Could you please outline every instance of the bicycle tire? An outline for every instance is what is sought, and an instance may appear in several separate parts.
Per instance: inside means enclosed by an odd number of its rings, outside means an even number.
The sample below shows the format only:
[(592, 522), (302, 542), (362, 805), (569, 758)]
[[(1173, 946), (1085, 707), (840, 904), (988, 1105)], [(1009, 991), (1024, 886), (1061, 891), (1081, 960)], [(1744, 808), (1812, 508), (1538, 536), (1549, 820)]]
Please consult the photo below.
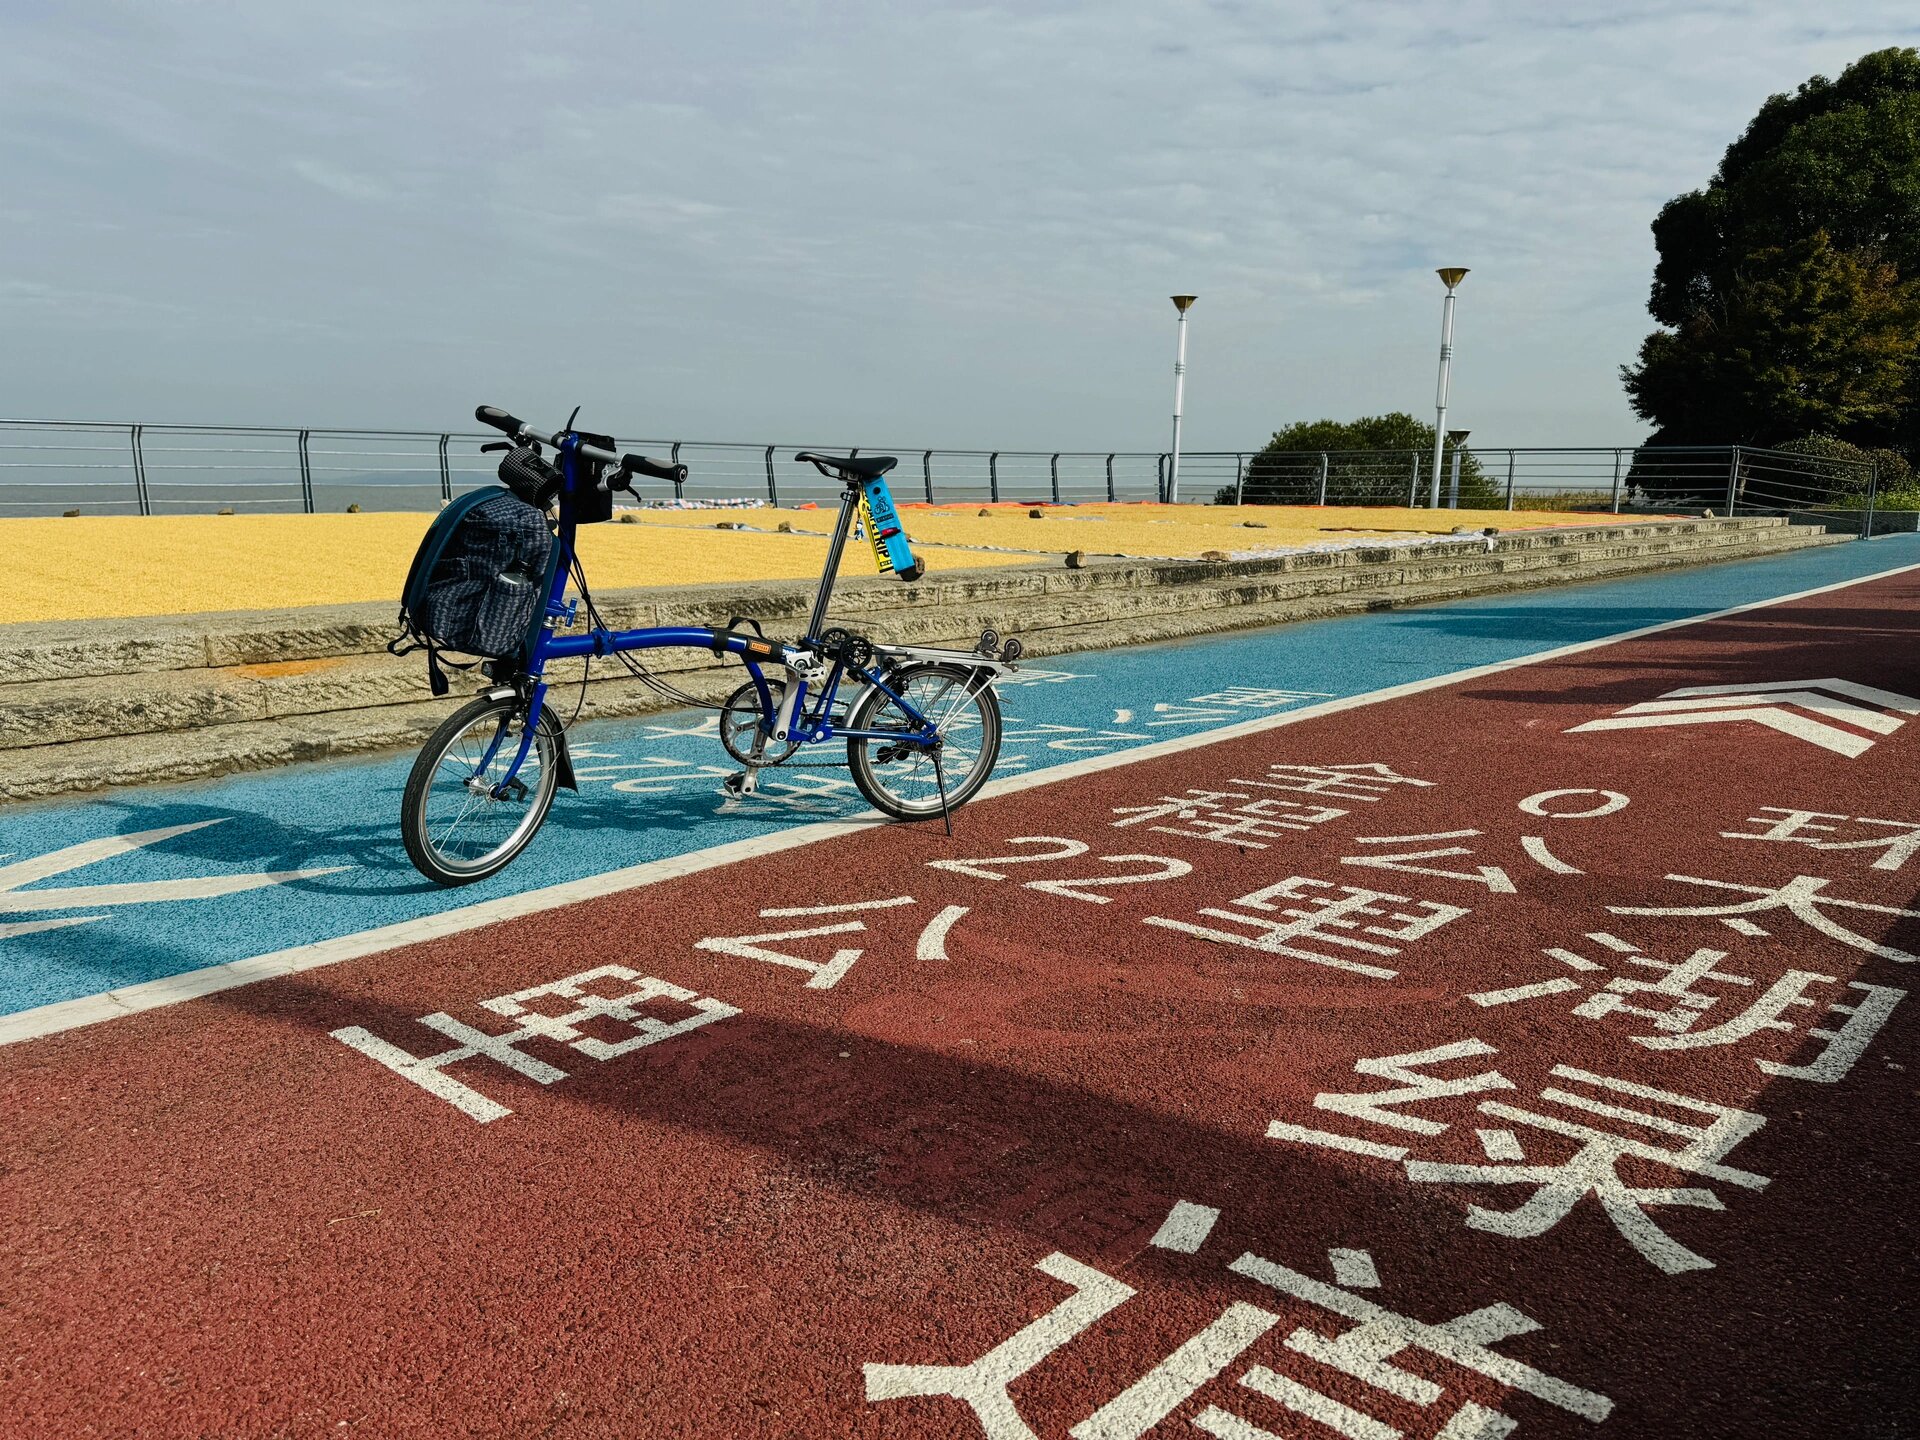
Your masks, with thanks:
[[(887, 675), (886, 684), (935, 720), (943, 732), (942, 776), (935, 774), (928, 752), (894, 743), (858, 738), (848, 740), (848, 764), (856, 786), (872, 806), (892, 818), (917, 821), (942, 814), (940, 779), (946, 780), (945, 808), (951, 812), (970, 800), (989, 779), (997, 761), (1003, 727), (1000, 705), (991, 685), (965, 666), (936, 662), (902, 665)], [(904, 734), (911, 724), (887, 694), (873, 687), (858, 701), (847, 722), (852, 729), (884, 729), (884, 713), (891, 708)], [(954, 723), (962, 706), (977, 718), (981, 736), (971, 747), (958, 738), (974, 722)], [(912, 693), (918, 681), (947, 681), (945, 688), (929, 697)], [(947, 768), (951, 757), (968, 757), (964, 769), (957, 773)]]
[[(521, 701), (477, 698), (450, 716), (432, 734), (416, 758), (403, 793), (401, 821), (402, 838), (410, 861), (425, 878), (445, 888), (471, 884), (499, 873), (520, 854), (542, 826), (553, 801), (559, 776), (556, 765), (561, 727), (550, 709), (544, 707), (520, 779), (526, 796), (496, 799), (474, 787), (480, 771), (461, 781), (457, 773), (479, 763), (471, 749), (491, 736), (485, 722), (508, 727), (486, 768), (488, 778), (504, 774), (517, 749), (520, 732), (512, 722), (525, 723)], [(476, 813), (480, 818), (510, 821), (500, 842), (466, 856), (448, 841)], [(437, 832), (428, 806), (442, 795), (465, 808)], [(517, 818), (508, 810), (489, 817), (492, 806), (525, 806)], [(466, 749), (457, 760), (451, 753), (465, 741)], [(478, 826), (467, 833), (477, 841), (482, 831)]]

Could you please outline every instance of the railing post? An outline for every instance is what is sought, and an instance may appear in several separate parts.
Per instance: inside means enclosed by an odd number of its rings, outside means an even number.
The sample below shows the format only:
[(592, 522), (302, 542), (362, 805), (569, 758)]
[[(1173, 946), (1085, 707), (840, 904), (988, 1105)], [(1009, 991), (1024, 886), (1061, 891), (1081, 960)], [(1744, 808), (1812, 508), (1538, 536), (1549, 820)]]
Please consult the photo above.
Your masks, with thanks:
[(1060, 493), (1058, 467), (1059, 453), (1055, 452), (1051, 455), (1050, 466), (1051, 498), (1055, 505), (1060, 504)]
[(450, 434), (443, 433), (439, 438), (438, 447), (438, 457), (442, 502), (450, 502), (452, 495), (449, 454)]
[(997, 472), (997, 466), (998, 452), (991, 452), (989, 464), (990, 470), (990, 501), (997, 503), (1000, 499)]
[(1614, 466), (1612, 487), (1611, 510), (1616, 515), (1620, 513), (1621, 499), (1621, 452), (1617, 447), (1614, 451)]
[[(670, 454), (670, 462), (678, 466), (681, 442), (673, 442)], [(676, 500), (683, 498), (683, 488), (684, 482), (676, 479), (674, 483)]]
[(1864, 539), (1871, 538), (1877, 497), (1877, 479), (1878, 465), (1876, 459), (1871, 464), (1866, 508), (1860, 538)]
[(1726, 518), (1732, 518), (1737, 500), (1737, 487), (1741, 446), (1735, 444), (1731, 449), (1727, 486)]
[(923, 453), (923, 483), (926, 502), (930, 505), (935, 504), (931, 464), (931, 451), (926, 449)]
[(298, 432), (297, 444), (299, 469), (304, 511), (309, 514), (315, 513), (315, 506), (309, 449), (310, 431), (303, 429)]
[(136, 424), (130, 427), (130, 441), (133, 463), (138, 511), (143, 516), (152, 515), (151, 501), (146, 477), (141, 439), (143, 426)]
[(1319, 469), (1318, 504), (1324, 508), (1328, 503), (1328, 496), (1330, 473), (1330, 456), (1323, 450), (1320, 454)]
[(774, 462), (775, 446), (769, 445), (765, 447), (764, 461), (769, 502), (773, 507), (778, 508), (779, 500)]
[(1510, 448), (1509, 453), (1509, 461), (1507, 469), (1506, 508), (1511, 513), (1515, 508), (1515, 451)]
[(1106, 458), (1105, 469), (1107, 498), (1109, 503), (1115, 502), (1117, 498), (1115, 487), (1114, 466), (1115, 454), (1109, 453)]
[(1165, 451), (1157, 454), (1156, 465), (1156, 503), (1167, 503), (1167, 475), (1168, 455)]
[(1419, 465), (1420, 455), (1418, 450), (1412, 451), (1408, 508), (1414, 508), (1417, 503), (1419, 479)]
[(1246, 466), (1245, 454), (1236, 454), (1236, 468), (1235, 501), (1236, 507), (1244, 505), (1244, 490)]

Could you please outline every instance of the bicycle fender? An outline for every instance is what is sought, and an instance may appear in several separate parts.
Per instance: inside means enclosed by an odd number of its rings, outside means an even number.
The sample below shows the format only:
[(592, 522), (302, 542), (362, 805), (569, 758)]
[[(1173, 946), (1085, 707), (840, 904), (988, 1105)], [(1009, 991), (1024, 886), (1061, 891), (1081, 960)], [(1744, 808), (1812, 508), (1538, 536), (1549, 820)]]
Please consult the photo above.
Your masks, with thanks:
[(550, 706), (543, 705), (541, 724), (547, 728), (555, 743), (555, 760), (556, 786), (577, 792), (578, 786), (571, 760), (569, 740), (566, 730)]

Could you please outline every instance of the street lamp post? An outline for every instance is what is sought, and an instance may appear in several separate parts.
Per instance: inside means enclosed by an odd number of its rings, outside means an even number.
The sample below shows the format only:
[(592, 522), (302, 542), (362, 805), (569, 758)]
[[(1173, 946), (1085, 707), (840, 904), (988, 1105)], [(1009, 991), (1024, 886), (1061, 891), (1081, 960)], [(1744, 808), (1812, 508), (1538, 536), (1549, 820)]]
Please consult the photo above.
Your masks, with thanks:
[(1452, 336), (1456, 288), (1469, 270), (1464, 267), (1441, 267), (1436, 272), (1446, 288), (1437, 390), (1434, 459), (1430, 491), (1430, 507), (1440, 508), (1440, 471), (1443, 455), (1452, 350)]
[(1166, 497), (1169, 504), (1178, 502), (1179, 473), (1187, 327), (1187, 311), (1198, 297), (1191, 295), (1176, 295), (1170, 297), (1178, 312), (1178, 337), (1175, 370), (1175, 387), (1170, 468)]
[(1450, 430), (1446, 432), (1446, 443), (1453, 451), (1449, 471), (1448, 508), (1459, 509), (1463, 448), (1470, 432), (1466, 430)]

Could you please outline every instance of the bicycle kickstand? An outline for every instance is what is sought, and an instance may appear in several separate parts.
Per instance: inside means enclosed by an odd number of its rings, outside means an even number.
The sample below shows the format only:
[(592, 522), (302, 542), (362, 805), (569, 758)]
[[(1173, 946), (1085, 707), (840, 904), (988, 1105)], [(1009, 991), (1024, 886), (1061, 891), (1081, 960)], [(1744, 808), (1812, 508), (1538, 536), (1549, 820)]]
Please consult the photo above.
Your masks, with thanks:
[(939, 750), (935, 748), (933, 752), (933, 760), (941, 803), (941, 812), (946, 835), (951, 838), (952, 833), (950, 815), (944, 781), (944, 773)]

